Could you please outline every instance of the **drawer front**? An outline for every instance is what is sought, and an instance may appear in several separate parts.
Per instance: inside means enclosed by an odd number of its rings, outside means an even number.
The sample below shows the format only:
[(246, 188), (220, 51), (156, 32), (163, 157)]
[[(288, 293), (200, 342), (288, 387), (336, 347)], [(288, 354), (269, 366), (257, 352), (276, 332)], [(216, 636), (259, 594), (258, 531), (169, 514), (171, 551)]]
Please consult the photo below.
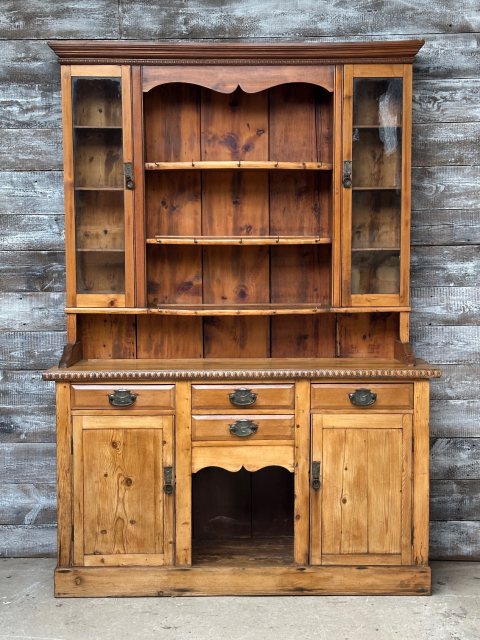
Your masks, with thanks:
[(209, 416), (208, 415), (192, 416), (192, 441), (223, 441), (247, 443), (262, 440), (289, 440), (294, 438), (294, 415), (280, 415), (270, 416), (249, 414), (247, 420), (243, 414)]
[(373, 384), (361, 383), (355, 384), (313, 384), (311, 392), (311, 408), (317, 410), (346, 410), (363, 411), (383, 409), (411, 409), (413, 405), (413, 384)]
[(241, 411), (261, 409), (279, 410), (294, 409), (295, 401), (294, 384), (270, 384), (252, 385), (239, 383), (235, 384), (202, 385), (198, 384), (192, 385), (192, 410), (230, 410)]
[(109, 409), (121, 411), (133, 411), (141, 409), (151, 409), (164, 410), (173, 409), (175, 404), (175, 385), (129, 385), (72, 385), (72, 409)]

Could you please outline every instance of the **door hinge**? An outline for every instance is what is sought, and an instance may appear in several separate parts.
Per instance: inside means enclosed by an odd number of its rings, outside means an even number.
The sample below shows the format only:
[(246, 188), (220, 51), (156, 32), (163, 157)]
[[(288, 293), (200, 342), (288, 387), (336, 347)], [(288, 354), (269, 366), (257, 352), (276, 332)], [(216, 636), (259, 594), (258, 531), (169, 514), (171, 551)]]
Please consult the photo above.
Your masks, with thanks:
[(346, 188), (351, 188), (352, 186), (352, 161), (344, 161), (343, 166), (343, 187)]
[(127, 161), (124, 165), (125, 187), (128, 190), (133, 190), (134, 188), (133, 171), (132, 163), (128, 162)]
[(73, 543), (74, 539), (74, 527), (72, 524), (71, 529), (71, 540)]
[(321, 465), (320, 461), (312, 461), (311, 470), (311, 485), (314, 490), (319, 490), (320, 488), (320, 473)]
[(169, 466), (164, 468), (164, 484), (163, 488), (165, 495), (169, 495), (173, 494), (174, 490), (173, 477), (173, 467)]
[(73, 443), (73, 436), (72, 434), (70, 439), (71, 449), (71, 455), (73, 455), (74, 446)]

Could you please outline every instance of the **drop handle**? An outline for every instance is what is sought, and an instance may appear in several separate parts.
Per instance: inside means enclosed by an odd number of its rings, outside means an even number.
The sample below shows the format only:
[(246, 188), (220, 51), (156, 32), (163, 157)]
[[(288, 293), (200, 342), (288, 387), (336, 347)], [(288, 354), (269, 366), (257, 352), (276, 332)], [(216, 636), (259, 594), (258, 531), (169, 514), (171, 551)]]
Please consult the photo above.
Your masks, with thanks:
[(108, 395), (108, 399), (111, 406), (118, 407), (127, 407), (132, 405), (136, 402), (137, 394), (133, 393), (129, 390), (125, 389), (117, 389), (112, 393)]
[(231, 434), (239, 437), (248, 437), (258, 432), (258, 425), (251, 420), (247, 419), (239, 419), (234, 423), (229, 425), (229, 429)]
[(351, 404), (358, 407), (365, 407), (372, 406), (376, 402), (377, 398), (377, 394), (373, 392), (369, 389), (363, 388), (354, 390), (356, 391), (348, 394)]
[(229, 399), (231, 403), (235, 406), (241, 407), (250, 406), (256, 403), (257, 398), (257, 394), (250, 389), (246, 388), (238, 388), (233, 392), (229, 394)]

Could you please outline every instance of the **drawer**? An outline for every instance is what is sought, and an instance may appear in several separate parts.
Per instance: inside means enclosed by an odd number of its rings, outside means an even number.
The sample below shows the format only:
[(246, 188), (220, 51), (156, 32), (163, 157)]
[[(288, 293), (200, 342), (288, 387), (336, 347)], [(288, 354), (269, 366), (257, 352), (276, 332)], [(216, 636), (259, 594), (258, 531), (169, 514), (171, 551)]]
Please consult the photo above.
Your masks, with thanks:
[[(413, 384), (379, 384), (359, 383), (357, 384), (313, 384), (311, 391), (311, 406), (313, 410), (347, 410), (363, 411), (383, 409), (411, 409), (413, 405)], [(350, 399), (350, 394), (356, 394), (356, 405), (355, 398)], [(376, 394), (376, 399), (370, 394)]]
[(239, 383), (235, 384), (202, 385), (198, 384), (192, 385), (192, 410), (247, 410), (266, 409), (275, 410), (294, 409), (295, 401), (294, 384), (255, 384), (251, 385)]
[[(146, 409), (166, 410), (175, 408), (175, 385), (85, 385), (72, 385), (71, 395), (72, 409), (109, 409), (123, 411)], [(134, 397), (130, 396), (122, 391), (130, 392)], [(109, 396), (113, 396), (112, 400), (113, 404), (109, 401)]]
[(247, 420), (244, 414), (234, 414), (230, 415), (202, 415), (192, 416), (192, 441), (218, 441), (241, 442), (246, 443), (261, 440), (288, 440), (294, 438), (294, 415), (276, 415), (272, 416), (249, 414)]

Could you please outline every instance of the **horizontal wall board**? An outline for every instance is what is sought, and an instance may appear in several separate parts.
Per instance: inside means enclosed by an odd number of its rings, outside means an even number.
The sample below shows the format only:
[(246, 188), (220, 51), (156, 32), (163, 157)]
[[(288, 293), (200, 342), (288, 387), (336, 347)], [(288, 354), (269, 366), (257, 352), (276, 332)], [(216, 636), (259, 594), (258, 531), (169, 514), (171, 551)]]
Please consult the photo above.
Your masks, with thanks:
[(478, 185), (480, 181), (480, 166), (462, 166), (454, 167), (413, 168), (412, 173), (412, 210), (429, 209), (465, 209), (478, 207)]
[(3, 0), (0, 22), (0, 38), (5, 39), (36, 38), (87, 38), (91, 39), (100, 38), (118, 38), (117, 0), (77, 0), (73, 2), (66, 0), (58, 0), (54, 2), (46, 2), (39, 0)]
[(56, 524), (56, 484), (11, 484), (5, 483), (0, 485), (0, 525), (11, 524), (33, 525), (48, 524)]
[(431, 403), (430, 426), (430, 432), (433, 437), (480, 437), (480, 404), (478, 400), (441, 400), (437, 399)]
[(439, 35), (424, 34), (425, 44), (416, 56), (413, 69), (414, 78), (431, 80), (437, 78), (443, 80), (449, 78), (461, 79), (466, 78), (478, 78), (478, 70), (480, 63), (480, 33), (464, 33), (454, 34), (450, 33), (449, 20), (445, 19), (443, 33)]
[[(5, 86), (19, 84), (38, 86), (39, 92), (49, 87), (58, 92), (60, 88), (60, 67), (56, 55), (50, 48), (45, 40), (37, 40), (14, 39), (2, 41), (2, 55), (0, 59), (0, 76)], [(57, 37), (62, 37), (60, 33)]]
[[(61, 127), (61, 101), (60, 90), (50, 82), (46, 84), (40, 84), (37, 79), (35, 83), (23, 84), (16, 82), (8, 82), (0, 85), (0, 129), (10, 128), (45, 129), (56, 129)], [(56, 69), (55, 75), (59, 75)]]
[[(36, 405), (4, 406), (0, 405), (0, 442), (5, 443), (14, 443), (55, 442), (55, 415), (54, 396), (52, 395), (50, 404), (46, 405), (34, 404)], [(42, 384), (42, 381), (37, 381), (38, 386)]]
[(219, 2), (172, 0), (165, 2), (146, 0), (132, 3), (127, 0), (120, 0), (120, 37), (132, 39), (185, 38), (210, 38), (279, 37), (301, 39), (316, 36), (328, 36), (333, 33), (338, 37), (352, 35), (379, 35), (443, 33), (448, 22), (448, 32), (480, 32), (480, 21), (475, 0), (442, 0), (442, 10), (434, 3), (424, 1), (400, 5), (396, 2), (387, 3), (376, 1), (361, 9), (358, 5), (334, 0), (328, 3), (320, 3), (316, 0), (305, 0), (297, 4), (294, 12), (289, 0), (265, 0), (260, 3), (256, 0), (226, 0)]
[(22, 251), (29, 250), (64, 251), (64, 216), (59, 214), (57, 215), (34, 215), (0, 214), (0, 227), (2, 231), (0, 238), (0, 250), (9, 250)]
[(55, 401), (55, 382), (47, 382), (42, 380), (42, 370), (6, 370), (4, 369), (0, 371), (0, 406), (12, 407), (21, 407), (41, 405), (53, 405)]
[(435, 480), (431, 482), (430, 489), (430, 520), (455, 520), (459, 521), (466, 520), (480, 521), (480, 480), (460, 480), (456, 481), (446, 480)]
[(441, 368), (442, 378), (431, 380), (431, 397), (433, 401), (440, 399), (452, 399), (456, 400), (461, 399), (465, 399), (478, 400), (478, 381), (480, 378), (480, 364), (464, 363), (466, 364), (452, 364), (454, 365), (443, 364)]
[(56, 537), (57, 533), (56, 525), (2, 525), (0, 528), (0, 557), (38, 557), (55, 556), (57, 545)]
[(457, 123), (414, 124), (412, 134), (412, 167), (436, 167), (444, 165), (480, 165), (480, 122), (473, 122)]
[(63, 171), (2, 171), (0, 175), (0, 213), (28, 215), (26, 214), (45, 214), (54, 215), (63, 214)]
[(64, 293), (42, 293), (0, 293), (0, 331), (64, 331), (66, 322), (64, 313), (65, 297)]
[(65, 257), (64, 252), (24, 251), (2, 251), (0, 255), (0, 289), (5, 292), (33, 292), (37, 291), (50, 292), (63, 292), (65, 288)]
[(438, 286), (477, 287), (479, 278), (479, 246), (461, 246), (453, 247), (447, 246), (431, 247), (416, 246), (412, 248), (411, 259), (411, 288)]
[(433, 438), (431, 442), (430, 455), (431, 460), (430, 475), (431, 479), (480, 479), (480, 437), (473, 438)]
[(62, 170), (62, 144), (61, 129), (56, 129), (1, 129), (2, 145), (0, 145), (0, 171), (20, 170), (19, 171)]
[(4, 332), (0, 334), (0, 367), (12, 369), (45, 369), (57, 364), (62, 352), (66, 337), (64, 332)]
[(471, 561), (480, 560), (480, 522), (476, 521), (471, 521), (467, 522), (461, 521), (435, 521), (431, 523), (430, 534), (430, 558), (433, 560), (469, 560)]
[(55, 445), (52, 443), (38, 443), (10, 444), (0, 443), (0, 484), (5, 483), (42, 483), (50, 484), (55, 483), (56, 475), (55, 452)]
[(480, 206), (474, 203), (474, 208), (468, 209), (437, 209), (414, 211), (412, 215), (411, 226), (411, 245), (449, 245), (480, 244), (480, 226), (479, 222), (480, 212)]
[(417, 356), (426, 360), (435, 365), (463, 363), (480, 364), (480, 326), (421, 326), (412, 328), (412, 342), (415, 347), (415, 352)]
[(416, 80), (416, 74), (414, 76), (412, 99), (412, 118), (414, 123), (455, 123), (476, 122), (480, 121), (480, 82), (478, 78)]
[(480, 310), (480, 287), (461, 287), (451, 286), (449, 287), (427, 287), (413, 288), (411, 292), (411, 302), (413, 310), (411, 318), (411, 326), (432, 325), (460, 325), (479, 324)]

